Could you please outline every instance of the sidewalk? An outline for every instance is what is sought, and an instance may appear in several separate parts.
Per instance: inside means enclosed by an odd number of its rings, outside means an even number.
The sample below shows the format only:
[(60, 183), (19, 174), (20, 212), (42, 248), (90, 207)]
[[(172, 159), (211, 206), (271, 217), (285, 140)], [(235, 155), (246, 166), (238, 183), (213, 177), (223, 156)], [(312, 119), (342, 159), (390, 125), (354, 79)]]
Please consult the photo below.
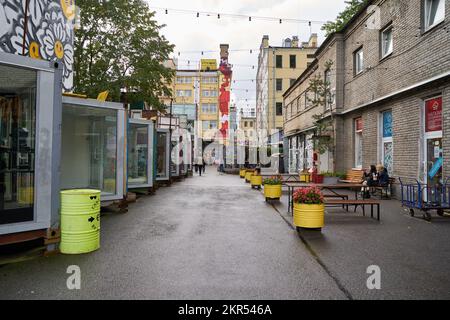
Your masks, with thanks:
[[(305, 242), (313, 254), (317, 257), (351, 294), (355, 299), (450, 299), (450, 218), (438, 217), (434, 212), (431, 224), (422, 219), (410, 217), (408, 210), (402, 208), (400, 202), (396, 200), (383, 200), (381, 207), (381, 222), (363, 216), (360, 207), (355, 214), (352, 207), (349, 213), (339, 208), (326, 208), (325, 227), (319, 232), (302, 230), (299, 234), (300, 238)], [(378, 265), (381, 269), (381, 290), (367, 290), (366, 281), (369, 275), (365, 273), (369, 265)], [(282, 202), (274, 205), (276, 209), (285, 220), (292, 226), (292, 217), (287, 212), (287, 193), (284, 192)], [(419, 212), (415, 216), (422, 216)]]

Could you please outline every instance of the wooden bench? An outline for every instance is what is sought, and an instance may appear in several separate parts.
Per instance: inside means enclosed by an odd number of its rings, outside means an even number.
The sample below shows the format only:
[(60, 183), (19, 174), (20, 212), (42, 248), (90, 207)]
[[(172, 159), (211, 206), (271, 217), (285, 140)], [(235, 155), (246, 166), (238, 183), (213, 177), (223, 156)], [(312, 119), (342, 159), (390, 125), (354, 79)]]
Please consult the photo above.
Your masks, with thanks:
[(371, 207), (371, 218), (374, 218), (374, 206), (378, 207), (377, 208), (377, 220), (380, 221), (380, 206), (381, 202), (377, 200), (338, 200), (332, 199), (334, 200), (329, 200), (325, 199), (325, 205), (339, 205), (345, 206), (347, 211), (349, 206), (355, 206), (355, 211), (358, 206), (361, 206), (363, 211), (363, 215), (365, 216), (365, 206), (368, 205)]
[(392, 196), (393, 184), (395, 184), (396, 180), (395, 178), (389, 178), (389, 181), (387, 185), (385, 186), (381, 186), (373, 187), (373, 188), (375, 191), (375, 193), (380, 192), (380, 198), (383, 199), (383, 194), (387, 195), (386, 196), (386, 199), (390, 199), (391, 194)]
[(339, 181), (342, 183), (362, 183), (364, 180), (364, 171), (359, 169), (351, 169), (347, 171), (346, 175), (346, 179), (342, 180)]

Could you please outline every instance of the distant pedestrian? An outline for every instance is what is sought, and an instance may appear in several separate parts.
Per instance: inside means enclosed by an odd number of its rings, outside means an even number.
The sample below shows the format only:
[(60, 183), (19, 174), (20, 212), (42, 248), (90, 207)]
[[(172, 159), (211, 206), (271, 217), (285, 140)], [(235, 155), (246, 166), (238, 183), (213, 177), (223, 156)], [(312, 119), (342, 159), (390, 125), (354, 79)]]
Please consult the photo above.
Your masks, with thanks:
[(204, 174), (206, 171), (206, 163), (204, 159), (202, 159), (202, 168)]

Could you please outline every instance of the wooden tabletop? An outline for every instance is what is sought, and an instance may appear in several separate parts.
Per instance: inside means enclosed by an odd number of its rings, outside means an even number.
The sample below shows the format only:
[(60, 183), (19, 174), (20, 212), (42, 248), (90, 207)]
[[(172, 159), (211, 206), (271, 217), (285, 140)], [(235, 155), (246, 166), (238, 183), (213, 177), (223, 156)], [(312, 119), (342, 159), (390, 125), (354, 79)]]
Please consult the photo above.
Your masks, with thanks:
[(325, 188), (332, 189), (336, 189), (355, 188), (359, 188), (364, 186), (361, 184), (352, 184), (348, 183), (342, 184), (319, 184), (309, 183), (291, 182), (284, 184), (289, 187), (315, 187), (323, 189)]

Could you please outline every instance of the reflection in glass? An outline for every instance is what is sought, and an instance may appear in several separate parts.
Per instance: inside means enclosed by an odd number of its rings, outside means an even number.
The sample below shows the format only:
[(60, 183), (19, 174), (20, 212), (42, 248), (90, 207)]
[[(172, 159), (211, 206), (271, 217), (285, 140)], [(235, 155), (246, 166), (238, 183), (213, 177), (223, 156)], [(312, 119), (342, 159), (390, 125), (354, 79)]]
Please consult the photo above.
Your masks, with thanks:
[(0, 225), (4, 224), (30, 221), (34, 219), (33, 209), (34, 205), (34, 184), (36, 117), (36, 91), (37, 75), (36, 71), (0, 65), (0, 193)]
[(68, 189), (89, 188), (101, 190), (103, 195), (112, 195), (116, 194), (117, 132), (117, 111), (109, 109), (71, 105), (63, 105), (62, 130), (61, 189)]
[(149, 129), (148, 125), (142, 124), (137, 124), (129, 123), (128, 142), (128, 182), (130, 186), (134, 185), (138, 185), (147, 184), (148, 180), (148, 139)]

